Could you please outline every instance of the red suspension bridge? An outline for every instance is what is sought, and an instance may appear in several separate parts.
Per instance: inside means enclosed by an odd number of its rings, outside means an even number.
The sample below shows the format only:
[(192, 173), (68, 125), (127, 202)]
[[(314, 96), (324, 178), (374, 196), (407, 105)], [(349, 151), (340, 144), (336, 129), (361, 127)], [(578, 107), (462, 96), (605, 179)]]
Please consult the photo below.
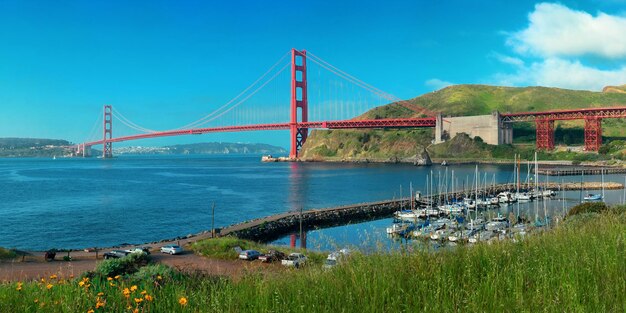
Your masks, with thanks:
[[(109, 158), (113, 156), (112, 143), (160, 137), (226, 132), (290, 130), (290, 158), (295, 159), (299, 157), (299, 152), (307, 139), (310, 129), (346, 129), (434, 127), (447, 120), (437, 113), (398, 98), (372, 86), (337, 68), (313, 54), (291, 49), (289, 63), (279, 66), (287, 54), (251, 85), (233, 99), (215, 111), (199, 120), (174, 130), (156, 131), (142, 127), (132, 122), (109, 105), (105, 105), (102, 117), (102, 139), (88, 141), (75, 146), (76, 154), (86, 156), (94, 145), (103, 145), (103, 158)], [(499, 115), (496, 132), (502, 128), (510, 128), (509, 123), (516, 122), (536, 122), (537, 149), (549, 150), (554, 148), (554, 121), (579, 119), (585, 121), (585, 150), (598, 151), (602, 141), (601, 120), (607, 118), (626, 118), (626, 107), (612, 107), (543, 112), (508, 113)], [(239, 111), (239, 107), (282, 73), (289, 65), (291, 70), (289, 77), (290, 84), (289, 115), (282, 114), (283, 108), (261, 106), (256, 112)], [(315, 95), (317, 107), (311, 108), (310, 102), (307, 60), (311, 61), (323, 69), (352, 84), (352, 95), (358, 94), (358, 100), (336, 102), (344, 87), (343, 83), (334, 83), (325, 90), (330, 90), (331, 96), (325, 99), (319, 90)], [(372, 118), (353, 118), (363, 112), (363, 106), (369, 110), (376, 101), (370, 101), (372, 97), (378, 98), (379, 105), (394, 103), (411, 113), (414, 117), (406, 118), (383, 119), (376, 116)], [(122, 124), (142, 133), (113, 137), (113, 117)], [(220, 119), (227, 120), (225, 125), (206, 125)], [(354, 90), (355, 86), (360, 90), (364, 90), (369, 94), (369, 98)], [(260, 117), (269, 117), (276, 119), (271, 122), (263, 122)], [(275, 99), (274, 104), (285, 102)], [(316, 115), (315, 119), (310, 119), (310, 114)], [(355, 106), (361, 106), (360, 112)]]

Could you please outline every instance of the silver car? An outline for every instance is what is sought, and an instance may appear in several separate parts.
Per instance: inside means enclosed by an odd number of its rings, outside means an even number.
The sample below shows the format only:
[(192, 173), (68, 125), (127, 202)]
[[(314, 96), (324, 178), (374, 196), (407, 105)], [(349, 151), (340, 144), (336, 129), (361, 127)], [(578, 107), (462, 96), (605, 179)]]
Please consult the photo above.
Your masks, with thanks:
[(171, 255), (183, 253), (183, 248), (177, 245), (166, 245), (162, 247), (161, 247), (160, 251), (163, 253), (167, 253)]

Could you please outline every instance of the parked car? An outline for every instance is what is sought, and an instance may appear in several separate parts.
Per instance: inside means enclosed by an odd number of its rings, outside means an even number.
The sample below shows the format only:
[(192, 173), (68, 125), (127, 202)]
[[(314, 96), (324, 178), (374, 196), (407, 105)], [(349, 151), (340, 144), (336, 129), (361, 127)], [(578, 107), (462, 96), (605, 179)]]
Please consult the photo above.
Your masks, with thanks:
[(290, 253), (287, 258), (281, 261), (281, 264), (285, 266), (292, 266), (297, 268), (302, 266), (306, 263), (307, 259), (307, 257), (301, 253)]
[(259, 258), (260, 254), (260, 252), (255, 250), (245, 250), (239, 253), (239, 259), (251, 261), (256, 259)]
[(148, 255), (150, 254), (150, 250), (149, 252), (150, 247), (138, 247), (131, 249), (125, 251), (127, 251), (131, 253), (144, 253)]
[(113, 250), (103, 254), (103, 258), (106, 259), (108, 259), (121, 258), (126, 256), (131, 253), (130, 252), (126, 250)]
[(286, 255), (283, 253), (277, 250), (269, 250), (268, 253), (260, 255), (259, 258), (262, 262), (270, 263), (276, 261), (280, 261), (284, 259), (285, 259)]
[(183, 252), (183, 248), (177, 245), (166, 245), (162, 247), (161, 246), (160, 252), (163, 253), (167, 253), (172, 255), (176, 254), (180, 254)]
[(338, 251), (334, 252), (333, 252), (328, 255), (324, 265), (323, 266), (324, 269), (328, 269), (332, 268), (337, 265), (337, 264), (342, 263), (347, 259), (351, 252), (348, 248), (344, 248)]

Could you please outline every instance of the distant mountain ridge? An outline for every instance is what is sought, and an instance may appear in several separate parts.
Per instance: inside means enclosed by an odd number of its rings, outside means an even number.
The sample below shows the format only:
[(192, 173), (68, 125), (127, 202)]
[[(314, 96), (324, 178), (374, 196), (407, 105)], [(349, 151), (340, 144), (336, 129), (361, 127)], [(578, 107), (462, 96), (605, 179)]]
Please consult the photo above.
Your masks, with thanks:
[(48, 157), (69, 155), (72, 151), (69, 147), (71, 143), (65, 140), (33, 138), (0, 138), (0, 157)]
[(204, 143), (184, 144), (160, 147), (130, 147), (114, 148), (114, 154), (284, 154), (288, 152), (283, 148), (267, 144), (253, 143), (235, 143), (210, 142)]

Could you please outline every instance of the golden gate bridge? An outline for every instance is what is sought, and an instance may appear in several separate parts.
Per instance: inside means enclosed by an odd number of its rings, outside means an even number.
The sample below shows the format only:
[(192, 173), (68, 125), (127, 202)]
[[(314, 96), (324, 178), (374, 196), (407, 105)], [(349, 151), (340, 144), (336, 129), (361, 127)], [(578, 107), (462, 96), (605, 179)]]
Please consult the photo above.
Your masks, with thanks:
[[(94, 145), (103, 145), (102, 158), (109, 158), (113, 156), (112, 143), (161, 137), (228, 132), (288, 130), (290, 134), (290, 159), (298, 159), (300, 151), (307, 139), (310, 129), (359, 129), (378, 128), (382, 129), (401, 128), (438, 127), (437, 123), (445, 122), (441, 112), (435, 112), (401, 99), (383, 91), (341, 70), (322, 59), (307, 51), (292, 49), (258, 79), (230, 101), (211, 113), (198, 120), (176, 129), (160, 131), (149, 129), (136, 124), (109, 105), (104, 105), (101, 123), (103, 136), (99, 139), (88, 141), (74, 146), (75, 154), (86, 156)], [(584, 135), (585, 150), (597, 152), (602, 142), (602, 118), (626, 118), (626, 107), (608, 107), (540, 112), (506, 113), (500, 114), (498, 124), (508, 124), (516, 122), (534, 122), (536, 126), (536, 147), (540, 150), (550, 150), (554, 148), (554, 122), (558, 120), (585, 120)], [(283, 73), (288, 68), (290, 68), (289, 78), (290, 90), (289, 99), (266, 101), (273, 106), (262, 105), (256, 110), (240, 110), (242, 105)], [(334, 83), (324, 88), (318, 88), (316, 107), (311, 108), (309, 81), (311, 70), (307, 65), (307, 60), (318, 66), (318, 77), (323, 69), (341, 79), (341, 83)], [(396, 104), (399, 110), (403, 110), (411, 118), (382, 118), (378, 116), (357, 115), (365, 110), (391, 103)], [(114, 117), (125, 126), (140, 133), (113, 137), (113, 121)], [(336, 101), (341, 96), (345, 88), (353, 98), (358, 95), (358, 99)], [(287, 115), (286, 104), (278, 108), (274, 105), (284, 101), (291, 104)], [(226, 120), (225, 125), (208, 125), (221, 119)], [(275, 92), (279, 94), (284, 85), (275, 87)], [(324, 99), (321, 89), (331, 94)], [(346, 88), (343, 82), (348, 82), (350, 87)], [(269, 118), (274, 120), (270, 122), (262, 121)], [(285, 61), (289, 55), (289, 62)]]

